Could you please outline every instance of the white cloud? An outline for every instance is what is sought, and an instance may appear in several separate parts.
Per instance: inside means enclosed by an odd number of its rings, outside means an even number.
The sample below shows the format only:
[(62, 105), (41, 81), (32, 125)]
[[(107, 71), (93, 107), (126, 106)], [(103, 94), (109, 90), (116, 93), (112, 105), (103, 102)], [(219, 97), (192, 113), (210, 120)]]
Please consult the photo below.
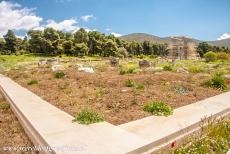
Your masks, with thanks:
[(51, 27), (57, 30), (73, 31), (74, 30), (78, 28), (77, 25), (76, 27), (77, 21), (74, 19), (67, 19), (69, 20), (64, 20), (60, 22), (56, 22), (53, 20), (48, 20), (47, 23), (46, 27)]
[(84, 15), (86, 16), (81, 16), (81, 19), (86, 22), (88, 22), (91, 18), (95, 18), (94, 17), (93, 15)]
[(116, 37), (121, 37), (123, 35), (118, 33), (112, 32), (110, 33)]
[(221, 40), (230, 38), (230, 34), (226, 33), (222, 35), (218, 38), (217, 39), (217, 40)]
[(34, 10), (35, 9), (31, 9), (23, 7), (20, 5), (16, 3), (12, 3), (7, 1), (8, 2), (4, 1), (0, 2), (0, 37), (1, 37), (6, 33), (8, 29), (19, 30), (27, 30), (31, 29), (35, 27), (39, 27), (40, 23), (42, 20), (42, 18), (38, 16), (35, 15)]
[(97, 31), (97, 29), (94, 29), (84, 28), (86, 32), (95, 31)]

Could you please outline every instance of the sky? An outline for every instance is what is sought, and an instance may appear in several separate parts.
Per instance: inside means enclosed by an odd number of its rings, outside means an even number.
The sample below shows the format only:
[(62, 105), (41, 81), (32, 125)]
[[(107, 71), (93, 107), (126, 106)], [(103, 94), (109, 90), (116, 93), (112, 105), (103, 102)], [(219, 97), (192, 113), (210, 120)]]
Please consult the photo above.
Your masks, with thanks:
[(146, 33), (162, 37), (183, 35), (205, 41), (230, 38), (230, 0), (8, 0), (4, 1), (0, 0), (0, 38), (10, 29), (14, 30), (17, 36), (24, 36), (29, 29), (37, 29), (42, 30), (47, 27), (52, 27), (58, 30), (68, 31), (73, 32), (82, 27), (89, 31), (96, 30), (108, 34), (113, 34), (118, 37), (132, 33)]

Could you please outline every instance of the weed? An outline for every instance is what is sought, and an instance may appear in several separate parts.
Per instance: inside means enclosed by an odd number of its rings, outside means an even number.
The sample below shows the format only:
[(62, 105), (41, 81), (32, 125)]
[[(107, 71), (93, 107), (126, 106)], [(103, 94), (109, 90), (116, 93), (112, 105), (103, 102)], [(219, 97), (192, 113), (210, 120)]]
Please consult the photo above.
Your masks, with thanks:
[(163, 67), (163, 70), (166, 71), (172, 71), (173, 69), (171, 65), (167, 65)]
[(94, 111), (88, 109), (84, 109), (80, 111), (80, 114), (79, 112), (76, 116), (75, 114), (75, 119), (72, 121), (77, 122), (79, 122), (77, 123), (88, 125), (90, 124), (99, 122), (104, 121), (103, 117)]
[(134, 81), (130, 79), (129, 79), (125, 81), (125, 85), (128, 87), (134, 87), (135, 85)]
[(176, 86), (172, 87), (172, 90), (177, 93), (185, 95), (183, 94), (185, 94), (189, 92), (189, 89), (183, 86)]
[(227, 83), (226, 85), (225, 78), (224, 79), (223, 75), (219, 74), (215, 74), (212, 78), (212, 79), (207, 81), (203, 83), (204, 86), (209, 87), (216, 88), (222, 90), (226, 90), (227, 88)]
[(122, 67), (121, 66), (119, 74), (122, 75), (126, 74), (130, 74), (135, 73), (136, 68), (134, 67), (130, 67), (126, 68)]
[(10, 109), (10, 105), (7, 103), (1, 103), (0, 106), (1, 111), (2, 110), (6, 110)]
[(230, 129), (230, 121), (229, 119), (227, 120), (223, 120), (211, 123), (201, 129), (202, 130), (201, 134), (202, 134), (197, 140), (197, 136), (196, 138), (189, 139), (191, 140), (175, 150), (176, 151), (172, 151), (171, 154), (195, 154), (208, 153), (212, 153), (225, 154), (230, 148), (230, 133), (229, 135)]
[(140, 90), (144, 90), (144, 88), (145, 88), (143, 84), (137, 84), (136, 87), (136, 89)]
[(211, 51), (209, 52), (208, 52), (204, 54), (204, 59), (205, 57), (206, 62), (212, 62), (216, 60), (217, 58), (217, 54)]
[(38, 81), (36, 80), (31, 80), (26, 84), (31, 85), (38, 84)]
[(163, 101), (154, 101), (156, 102), (152, 102), (145, 105), (143, 110), (147, 112), (149, 112), (153, 114), (153, 115), (157, 115), (162, 116), (162, 115), (167, 116), (172, 114), (173, 112), (172, 108), (164, 103)]
[(59, 72), (57, 72), (54, 74), (55, 78), (63, 78), (65, 75), (65, 73), (61, 71)]
[(200, 73), (205, 72), (205, 71), (204, 67), (198, 66), (189, 66), (188, 71), (191, 73)]

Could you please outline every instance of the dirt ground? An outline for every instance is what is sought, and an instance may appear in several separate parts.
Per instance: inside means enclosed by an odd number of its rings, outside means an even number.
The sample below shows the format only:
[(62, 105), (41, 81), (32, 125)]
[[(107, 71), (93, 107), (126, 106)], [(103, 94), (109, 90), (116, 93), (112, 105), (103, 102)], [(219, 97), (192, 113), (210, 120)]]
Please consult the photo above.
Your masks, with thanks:
[[(9, 105), (3, 98), (1, 94), (0, 95), (0, 106), (1, 104), (0, 113), (0, 154), (9, 154), (16, 153), (15, 151), (10, 151), (5, 149), (5, 148), (12, 147), (32, 147), (33, 145), (25, 133), (19, 122), (10, 108), (9, 107), (8, 109)], [(26, 153), (34, 153), (30, 151), (31, 152), (23, 152)], [(18, 151), (17, 153), (23, 153), (22, 151), (20, 152)]]
[[(74, 115), (79, 112), (83, 108), (87, 107), (96, 111), (104, 116), (106, 121), (116, 125), (145, 117), (151, 115), (148, 113), (143, 111), (143, 106), (144, 104), (152, 101), (161, 100), (174, 108), (186, 105), (208, 97), (216, 95), (221, 93), (221, 91), (215, 89), (202, 87), (201, 83), (211, 78), (208, 75), (196, 74), (197, 75), (168, 72), (162, 72), (155, 74), (149, 72), (125, 75), (119, 75), (118, 70), (114, 69), (110, 69), (105, 72), (99, 72), (92, 74), (77, 71), (77, 69), (71, 68), (64, 71), (66, 75), (63, 79), (58, 79), (54, 78), (54, 75), (50, 68), (35, 68), (31, 70), (11, 70), (7, 75), (23, 86), (27, 88), (44, 99), (68, 113)], [(137, 84), (144, 84), (144, 90), (139, 90), (133, 87), (126, 87), (125, 82), (127, 79), (131, 79)], [(189, 91), (184, 94), (178, 93), (171, 89), (175, 86), (185, 86)], [(38, 80), (38, 84), (32, 85), (26, 84), (32, 79)]]

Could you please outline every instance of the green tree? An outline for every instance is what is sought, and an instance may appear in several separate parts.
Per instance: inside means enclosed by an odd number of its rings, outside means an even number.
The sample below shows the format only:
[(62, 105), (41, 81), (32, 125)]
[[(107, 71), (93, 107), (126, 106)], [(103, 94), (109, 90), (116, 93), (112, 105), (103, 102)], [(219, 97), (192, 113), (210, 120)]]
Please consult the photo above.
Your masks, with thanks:
[(117, 51), (117, 47), (115, 42), (111, 39), (108, 39), (104, 44), (103, 49), (103, 53), (101, 54), (105, 57), (114, 56), (116, 56)]
[(203, 56), (206, 52), (210, 51), (210, 47), (211, 48), (209, 44), (206, 42), (203, 42), (199, 43), (199, 44), (197, 48), (197, 52), (199, 53), (200, 57), (204, 57)]
[(79, 43), (75, 44), (74, 52), (75, 50), (74, 55), (77, 56), (83, 56), (88, 55), (88, 53), (89, 49), (85, 43)]
[(72, 55), (74, 51), (74, 46), (72, 41), (71, 40), (67, 40), (63, 42), (62, 45), (64, 53), (68, 55)]
[(10, 51), (12, 53), (10, 54), (15, 53), (16, 53), (18, 43), (17, 45), (17, 39), (13, 31), (12, 30), (8, 30), (7, 34), (3, 36), (5, 40), (5, 49)]
[(84, 28), (80, 28), (77, 32), (74, 33), (74, 42), (77, 43), (83, 43), (87, 44), (89, 40), (88, 34), (85, 30)]

